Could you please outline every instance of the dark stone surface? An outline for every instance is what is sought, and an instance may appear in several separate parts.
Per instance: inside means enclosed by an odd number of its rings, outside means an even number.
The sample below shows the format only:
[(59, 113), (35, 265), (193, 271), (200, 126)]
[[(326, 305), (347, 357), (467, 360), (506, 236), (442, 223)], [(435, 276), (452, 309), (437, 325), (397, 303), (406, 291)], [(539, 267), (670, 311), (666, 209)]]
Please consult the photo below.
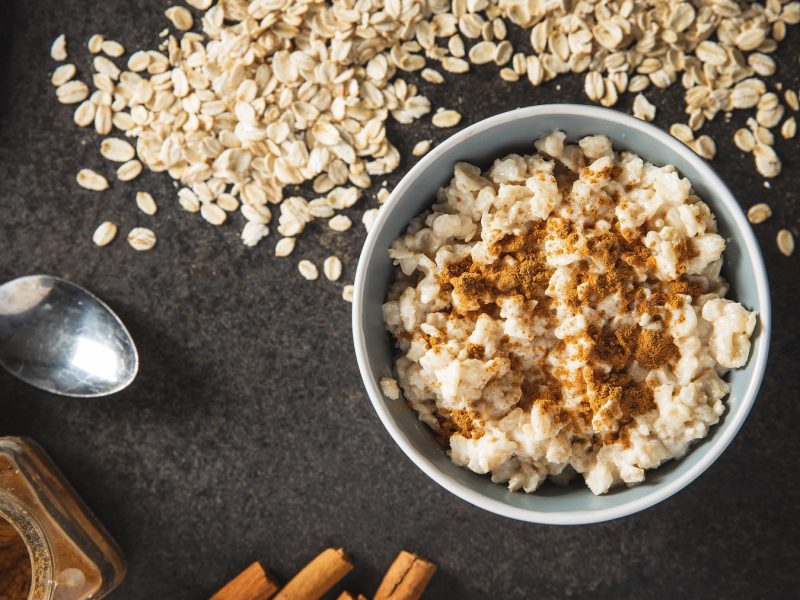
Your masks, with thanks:
[[(349, 305), (340, 300), (340, 285), (301, 280), (295, 261), (338, 253), (346, 262), (344, 279), (351, 281), (364, 234), (360, 225), (346, 236), (314, 226), (301, 238), (292, 260), (272, 258), (275, 234), (254, 250), (238, 243), (239, 222), (216, 229), (178, 209), (168, 176), (151, 174), (100, 195), (77, 188), (73, 177), (85, 165), (110, 173), (99, 156), (97, 136), (72, 124), (72, 109), (58, 104), (48, 78), (54, 66), (47, 53), (55, 35), (66, 31), (72, 56), (84, 76), (89, 62), (84, 40), (99, 31), (133, 49), (154, 46), (166, 0), (7, 0), (1, 3), (0, 125), (0, 281), (34, 272), (53, 273), (89, 287), (116, 309), (131, 329), (141, 351), (142, 371), (133, 386), (114, 397), (95, 400), (65, 400), (29, 388), (0, 371), (0, 434), (31, 435), (41, 442), (122, 545), (130, 570), (115, 599), (203, 598), (256, 558), (284, 581), (327, 545), (344, 545), (358, 564), (343, 586), (370, 593), (401, 547), (420, 553), (440, 565), (427, 598), (682, 597), (785, 597), (798, 585), (798, 495), (796, 426), (800, 419), (797, 341), (798, 257), (782, 258), (773, 245), (779, 227), (797, 228), (797, 143), (778, 141), (786, 172), (766, 191), (751, 164), (732, 144), (731, 134), (747, 115), (709, 126), (720, 148), (714, 164), (745, 206), (767, 200), (776, 215), (758, 229), (772, 284), (775, 329), (770, 364), (760, 397), (738, 438), (708, 472), (676, 497), (635, 516), (606, 524), (572, 528), (529, 525), (494, 516), (464, 503), (429, 481), (395, 446), (372, 410), (357, 373), (350, 332)], [(517, 106), (556, 101), (583, 101), (581, 77), (563, 78), (540, 89), (498, 81), (488, 66), (439, 86), (420, 84), (435, 103), (464, 111), (464, 125)], [(160, 238), (156, 251), (137, 254), (121, 239), (101, 251), (89, 242), (94, 226), (109, 217), (122, 224), (122, 234), (135, 225), (153, 226)], [(797, 89), (800, 76), (797, 59), (800, 31), (793, 29), (778, 55), (781, 79)], [(415, 141), (428, 136), (439, 142), (452, 132), (430, 129), (427, 120), (412, 127), (392, 126), (391, 136), (406, 154)], [(680, 91), (646, 93), (659, 106), (658, 124), (665, 127), (681, 117)], [(151, 190), (162, 208), (154, 219), (137, 212), (133, 199), (136, 189)], [(389, 185), (412, 163), (407, 159)], [(628, 111), (630, 96), (619, 107)]]

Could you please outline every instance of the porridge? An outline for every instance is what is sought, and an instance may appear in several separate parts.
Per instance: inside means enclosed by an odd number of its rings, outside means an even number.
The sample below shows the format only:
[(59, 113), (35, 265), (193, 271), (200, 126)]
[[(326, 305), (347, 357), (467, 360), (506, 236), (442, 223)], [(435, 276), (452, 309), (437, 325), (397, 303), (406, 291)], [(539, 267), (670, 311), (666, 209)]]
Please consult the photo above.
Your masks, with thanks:
[(580, 473), (593, 493), (602, 494), (615, 485), (641, 483), (647, 470), (686, 453), (692, 442), (705, 437), (724, 411), (729, 387), (724, 373), (746, 363), (757, 315), (725, 297), (728, 287), (719, 274), (726, 241), (717, 233), (714, 215), (673, 166), (658, 167), (629, 152), (615, 152), (608, 137), (590, 136), (568, 145), (562, 132), (554, 132), (535, 142), (536, 154), (501, 157), (485, 172), (470, 164), (457, 163), (450, 185), (440, 190), (433, 208), (414, 219), (389, 252), (398, 269), (384, 306), (385, 324), (397, 342), (396, 378), (381, 381), (384, 392), (395, 397), (400, 393), (444, 443), (453, 462), (525, 492), (534, 492), (547, 478), (562, 484)]

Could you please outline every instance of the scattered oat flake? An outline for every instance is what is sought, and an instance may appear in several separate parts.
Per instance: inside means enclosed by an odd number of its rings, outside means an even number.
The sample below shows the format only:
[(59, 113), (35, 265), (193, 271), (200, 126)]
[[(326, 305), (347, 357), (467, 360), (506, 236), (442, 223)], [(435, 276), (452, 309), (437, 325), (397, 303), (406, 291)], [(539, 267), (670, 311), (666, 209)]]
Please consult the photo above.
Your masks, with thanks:
[(275, 250), (275, 255), (278, 257), (285, 257), (290, 255), (293, 251), (295, 247), (296, 243), (296, 239), (292, 237), (285, 237), (280, 239), (276, 245)]
[(326, 278), (330, 281), (336, 281), (341, 277), (342, 271), (342, 264), (340, 259), (335, 256), (328, 256), (323, 263), (323, 272)]
[(706, 160), (710, 160), (714, 158), (716, 154), (716, 147), (715, 143), (711, 137), (707, 135), (702, 135), (689, 144), (691, 148), (700, 156)]
[(368, 234), (373, 226), (378, 216), (379, 212), (379, 208), (373, 208), (365, 211), (362, 217), (362, 222)]
[(109, 184), (106, 178), (91, 169), (81, 169), (78, 173), (76, 178), (79, 185), (86, 189), (96, 191), (103, 191), (109, 188)]
[(104, 41), (104, 36), (97, 34), (93, 34), (89, 39), (87, 45), (89, 51), (93, 54), (97, 54), (101, 52)]
[(68, 63), (62, 65), (55, 69), (51, 78), (51, 82), (55, 87), (59, 87), (72, 79), (75, 75), (77, 70), (74, 64)]
[(342, 298), (346, 301), (352, 303), (354, 296), (354, 285), (344, 285), (342, 293)]
[(117, 225), (109, 221), (107, 221), (100, 224), (93, 233), (92, 239), (93, 243), (99, 247), (105, 246), (112, 242), (116, 236), (118, 229)]
[(305, 279), (310, 281), (318, 279), (319, 273), (317, 268), (310, 260), (304, 259), (298, 262), (298, 269), (300, 273)]
[(73, 119), (76, 124), (81, 127), (86, 127), (90, 125), (94, 122), (96, 109), (95, 105), (90, 100), (86, 100), (79, 105), (74, 114), (74, 118)]
[(174, 27), (182, 31), (187, 31), (192, 28), (193, 22), (193, 17), (186, 7), (174, 6), (169, 8), (165, 12), (165, 16), (170, 20)]
[(440, 84), (444, 83), (444, 78), (442, 74), (435, 70), (431, 68), (426, 68), (421, 71), (421, 76), (424, 80), (434, 84)]
[(743, 128), (739, 128), (734, 135), (734, 143), (739, 149), (745, 152), (750, 152), (754, 149), (756, 142), (755, 138), (750, 130)]
[(791, 139), (795, 137), (797, 130), (797, 125), (795, 117), (790, 117), (785, 120), (781, 127), (781, 135), (786, 139)]
[(211, 224), (217, 226), (221, 225), (227, 220), (227, 213), (221, 208), (215, 204), (210, 202), (204, 202), (201, 206), (200, 211), (202, 218)]
[(635, 97), (633, 104), (633, 113), (635, 117), (648, 122), (653, 121), (656, 115), (656, 107), (641, 93)]
[(249, 220), (244, 227), (241, 234), (241, 238), (244, 245), (250, 247), (256, 246), (260, 241), (262, 239), (268, 235), (269, 231), (267, 225), (250, 221)]
[(143, 167), (141, 162), (135, 159), (124, 163), (117, 169), (116, 174), (117, 179), (121, 181), (131, 181), (141, 174)]
[(54, 40), (51, 46), (50, 53), (52, 58), (57, 61), (62, 61), (66, 60), (68, 56), (66, 38), (64, 34), (61, 34)]
[(442, 128), (449, 128), (458, 125), (462, 118), (460, 113), (454, 110), (446, 109), (435, 113), (432, 119), (432, 123), (435, 127)]
[(390, 198), (390, 193), (388, 189), (382, 188), (377, 192), (376, 197), (379, 204), (383, 204)]
[(118, 58), (124, 55), (125, 49), (120, 43), (112, 40), (107, 40), (102, 43), (101, 47), (101, 51), (109, 57)]
[(397, 400), (400, 395), (400, 391), (397, 382), (394, 378), (386, 377), (382, 377), (379, 382), (382, 393), (388, 398), (392, 400)]
[(423, 140), (414, 145), (412, 150), (412, 154), (416, 157), (420, 157), (427, 153), (430, 150), (432, 142), (431, 140)]
[(333, 230), (339, 232), (343, 232), (350, 229), (352, 225), (352, 222), (350, 218), (344, 215), (336, 215), (329, 220), (329, 227)]
[(765, 203), (757, 203), (749, 208), (747, 212), (747, 217), (750, 223), (754, 224), (758, 224), (762, 223), (772, 216), (772, 212), (770, 206)]
[(61, 85), (56, 89), (56, 93), (58, 101), (63, 104), (76, 104), (85, 100), (89, 95), (89, 88), (84, 82), (77, 80), (71, 80)]
[(670, 126), (669, 133), (674, 137), (687, 144), (691, 142), (694, 138), (694, 134), (692, 130), (688, 125), (681, 123), (675, 123)]
[(134, 158), (135, 154), (135, 150), (131, 144), (124, 139), (111, 137), (104, 139), (101, 143), (100, 152), (103, 157), (114, 162), (124, 163)]
[(152, 249), (156, 244), (157, 239), (155, 233), (150, 229), (142, 227), (135, 227), (128, 233), (127, 240), (131, 247), (138, 251), (146, 251)]
[(150, 193), (143, 191), (136, 192), (136, 203), (138, 208), (144, 213), (148, 215), (154, 215), (157, 211), (157, 205), (153, 197)]
[(196, 9), (201, 10), (207, 10), (212, 4), (214, 0), (185, 0), (186, 3)]
[(777, 233), (776, 242), (778, 248), (781, 253), (788, 257), (793, 254), (795, 244), (793, 234), (787, 229), (782, 229)]

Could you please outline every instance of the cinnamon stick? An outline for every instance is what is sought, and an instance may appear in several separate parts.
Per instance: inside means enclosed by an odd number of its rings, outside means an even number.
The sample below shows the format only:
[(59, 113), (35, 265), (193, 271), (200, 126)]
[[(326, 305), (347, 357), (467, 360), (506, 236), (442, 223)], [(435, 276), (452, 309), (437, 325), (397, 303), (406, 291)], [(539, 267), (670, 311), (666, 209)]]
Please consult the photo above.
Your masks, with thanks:
[(388, 570), (375, 595), (373, 600), (418, 600), (421, 596), (436, 570), (436, 566), (430, 562), (409, 552), (401, 551)]
[(275, 581), (264, 569), (260, 563), (256, 561), (212, 596), (210, 600), (270, 600), (278, 590), (279, 586)]
[(315, 558), (305, 567), (275, 596), (275, 600), (318, 600), (347, 574), (354, 567), (342, 548), (328, 548)]
[(346, 591), (343, 591), (336, 600), (367, 600), (366, 597), (359, 593), (358, 596), (354, 596), (350, 593)]

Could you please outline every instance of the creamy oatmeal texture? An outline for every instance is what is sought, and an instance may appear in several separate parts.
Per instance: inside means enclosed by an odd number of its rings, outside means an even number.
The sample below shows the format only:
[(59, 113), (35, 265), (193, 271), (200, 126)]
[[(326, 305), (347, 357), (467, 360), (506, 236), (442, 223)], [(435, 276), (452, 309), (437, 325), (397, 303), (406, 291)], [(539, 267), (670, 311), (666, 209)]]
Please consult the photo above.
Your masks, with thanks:
[(757, 315), (725, 297), (728, 284), (719, 276), (725, 242), (716, 232), (715, 217), (673, 166), (657, 167), (628, 152), (615, 153), (608, 138), (594, 135), (566, 145), (564, 133), (554, 132), (535, 142), (536, 154), (497, 159), (488, 171), (459, 162), (449, 186), (440, 190), (433, 208), (415, 219), (389, 251), (399, 270), (384, 307), (385, 321), (397, 344), (396, 376), (405, 398), (448, 447), (453, 462), (507, 484), (511, 490), (535, 491), (548, 477), (560, 484), (581, 473), (592, 492), (600, 495), (615, 485), (641, 483), (647, 470), (683, 454), (719, 420), (730, 385), (721, 377), (746, 363)]

